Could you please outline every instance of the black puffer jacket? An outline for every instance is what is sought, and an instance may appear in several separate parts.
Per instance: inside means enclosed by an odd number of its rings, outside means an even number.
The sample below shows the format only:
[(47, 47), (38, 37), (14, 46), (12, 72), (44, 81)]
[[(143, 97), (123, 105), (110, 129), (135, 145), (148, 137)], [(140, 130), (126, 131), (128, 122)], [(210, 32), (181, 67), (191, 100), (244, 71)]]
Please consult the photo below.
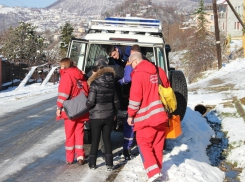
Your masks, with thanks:
[(119, 101), (116, 94), (115, 93), (115, 85), (114, 81), (115, 77), (115, 72), (112, 68), (108, 67), (104, 67), (96, 72), (96, 73), (89, 78), (88, 83), (90, 86), (88, 99), (86, 104), (88, 108), (93, 108), (90, 110), (90, 114), (89, 118), (92, 119), (113, 119), (116, 115), (118, 110), (120, 106)]

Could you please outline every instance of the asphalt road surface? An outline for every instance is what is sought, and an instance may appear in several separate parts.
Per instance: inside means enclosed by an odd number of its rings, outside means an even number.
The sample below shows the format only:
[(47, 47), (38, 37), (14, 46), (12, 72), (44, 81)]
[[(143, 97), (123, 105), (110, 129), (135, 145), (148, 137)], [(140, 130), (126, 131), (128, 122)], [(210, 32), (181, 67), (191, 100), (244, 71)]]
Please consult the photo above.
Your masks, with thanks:
[[(122, 143), (123, 137), (121, 132), (113, 132), (111, 137), (113, 146), (114, 160), (114, 164), (119, 163), (118, 168), (111, 172), (107, 172), (104, 161), (99, 152), (98, 155), (97, 164), (98, 168), (95, 170), (90, 170), (87, 164), (80, 166), (76, 164), (71, 165), (65, 164), (65, 150), (64, 146), (65, 138), (63, 122), (62, 120), (58, 122), (55, 120), (56, 106), (56, 97), (55, 97), (10, 113), (7, 115), (0, 117), (0, 181), (13, 182), (23, 182), (21, 181), (29, 182), (48, 181), (46, 182), (76, 181), (89, 182), (112, 181), (117, 175), (120, 170), (123, 166), (119, 155), (122, 151)], [(85, 145), (85, 150), (87, 156), (89, 153), (90, 145)]]

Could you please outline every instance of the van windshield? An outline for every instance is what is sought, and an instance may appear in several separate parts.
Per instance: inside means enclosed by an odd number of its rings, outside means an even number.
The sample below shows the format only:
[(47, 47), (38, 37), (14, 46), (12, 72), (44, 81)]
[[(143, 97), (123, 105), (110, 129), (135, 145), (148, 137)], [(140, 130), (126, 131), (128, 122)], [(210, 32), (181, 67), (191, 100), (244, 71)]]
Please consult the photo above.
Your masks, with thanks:
[[(69, 57), (77, 64), (77, 66), (80, 70), (84, 70), (86, 73), (91, 70), (95, 63), (96, 58), (99, 56), (105, 56), (108, 60), (108, 64), (118, 64), (111, 58), (109, 57), (112, 56), (108, 54), (108, 47), (118, 47), (120, 48), (133, 46), (131, 45), (124, 45), (106, 44), (90, 43), (79, 41), (73, 41), (71, 47), (70, 52), (68, 56)], [(154, 52), (154, 50), (152, 46), (146, 47), (145, 45), (144, 47), (139, 45), (142, 53), (145, 58), (150, 61), (156, 63)], [(130, 51), (127, 51), (128, 56), (126, 56), (126, 60), (123, 60), (126, 62), (129, 55), (130, 55)]]
[[(90, 44), (88, 54), (86, 58), (85, 65), (85, 72), (89, 71), (94, 66), (96, 58), (101, 55), (107, 57), (108, 59), (108, 64), (112, 65), (117, 63), (114, 62), (112, 58), (109, 57), (112, 55), (108, 55), (108, 47), (114, 46), (113, 45), (103, 44)], [(153, 47), (140, 47), (141, 49), (142, 54), (149, 60), (153, 62), (155, 62), (154, 56)], [(127, 45), (117, 46), (119, 45), (114, 45), (116, 47), (128, 47)], [(130, 55), (130, 51), (128, 54)], [(131, 46), (133, 45), (128, 45)], [(128, 60), (123, 60), (126, 61)]]

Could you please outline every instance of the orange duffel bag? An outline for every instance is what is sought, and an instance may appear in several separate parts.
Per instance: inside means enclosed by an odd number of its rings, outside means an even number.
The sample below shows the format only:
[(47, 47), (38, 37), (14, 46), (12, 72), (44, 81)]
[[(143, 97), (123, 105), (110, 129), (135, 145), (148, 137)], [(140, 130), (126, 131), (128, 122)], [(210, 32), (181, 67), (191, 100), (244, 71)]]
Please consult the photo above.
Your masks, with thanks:
[(165, 129), (165, 135), (167, 139), (174, 139), (181, 135), (182, 133), (181, 127), (181, 123), (180, 116), (178, 115), (173, 115), (171, 116), (173, 117), (169, 118), (169, 122), (167, 127)]

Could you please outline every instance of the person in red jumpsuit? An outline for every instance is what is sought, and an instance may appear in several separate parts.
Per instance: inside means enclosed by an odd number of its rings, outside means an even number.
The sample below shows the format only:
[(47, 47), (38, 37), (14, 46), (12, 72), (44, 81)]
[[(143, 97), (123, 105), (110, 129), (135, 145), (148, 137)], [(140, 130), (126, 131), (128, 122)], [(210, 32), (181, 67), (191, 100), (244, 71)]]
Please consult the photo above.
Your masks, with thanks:
[[(161, 172), (162, 167), (163, 151), (165, 136), (164, 130), (167, 125), (168, 119), (168, 115), (160, 99), (158, 91), (158, 78), (156, 69), (155, 65), (146, 60), (143, 60), (141, 53), (134, 53), (130, 56), (129, 60), (133, 68), (133, 70), (131, 74), (132, 80), (130, 91), (129, 103), (128, 108), (128, 119), (127, 121), (129, 125), (134, 126), (134, 131), (136, 131), (136, 139), (141, 157), (143, 162), (144, 167), (148, 176), (148, 181), (160, 180), (163, 178)], [(159, 74), (163, 84), (166, 88), (170, 86), (169, 81), (164, 70), (159, 67)]]
[[(57, 109), (56, 116), (57, 114), (57, 120), (64, 119), (65, 132), (66, 138), (65, 144), (66, 154), (66, 162), (69, 164), (73, 164), (77, 159), (78, 164), (81, 165), (85, 164), (84, 140), (84, 122), (89, 120), (89, 112), (82, 116), (71, 121), (67, 116), (63, 108), (63, 104), (65, 100), (71, 99), (78, 95), (82, 90), (88, 97), (88, 87), (86, 78), (85, 74), (76, 67), (73, 62), (70, 58), (63, 58), (60, 62), (60, 68), (61, 66), (60, 72), (61, 78), (59, 84), (58, 90)], [(77, 85), (77, 82), (77, 79), (83, 86), (81, 90)]]

